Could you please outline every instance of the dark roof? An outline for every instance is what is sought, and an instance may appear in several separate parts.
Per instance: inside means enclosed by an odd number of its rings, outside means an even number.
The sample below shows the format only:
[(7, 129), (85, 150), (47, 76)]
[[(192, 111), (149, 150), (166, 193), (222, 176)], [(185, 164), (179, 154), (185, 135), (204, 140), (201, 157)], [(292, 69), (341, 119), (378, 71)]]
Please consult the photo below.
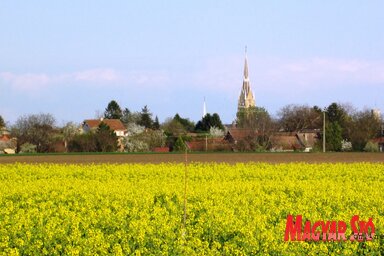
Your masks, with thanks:
[(314, 147), (314, 146), (316, 142), (319, 138), (317, 133), (311, 132), (298, 132), (296, 136), (297, 136), (300, 141), (300, 143), (306, 147)]
[(126, 129), (122, 122), (118, 119), (89, 119), (91, 120), (86, 120), (85, 119), (84, 124), (87, 124), (90, 129), (94, 129), (98, 127), (100, 124), (102, 122), (109, 126), (113, 131), (125, 131)]
[(239, 128), (231, 128), (233, 129), (229, 129), (225, 137), (225, 139), (232, 139), (236, 141), (238, 141), (246, 138), (251, 136), (252, 137), (253, 137), (259, 134), (254, 130), (253, 129)]
[(280, 148), (286, 150), (290, 150), (301, 149), (305, 147), (300, 141), (296, 133), (285, 132), (283, 133), (277, 133), (272, 136), (271, 141), (272, 145), (276, 148)]

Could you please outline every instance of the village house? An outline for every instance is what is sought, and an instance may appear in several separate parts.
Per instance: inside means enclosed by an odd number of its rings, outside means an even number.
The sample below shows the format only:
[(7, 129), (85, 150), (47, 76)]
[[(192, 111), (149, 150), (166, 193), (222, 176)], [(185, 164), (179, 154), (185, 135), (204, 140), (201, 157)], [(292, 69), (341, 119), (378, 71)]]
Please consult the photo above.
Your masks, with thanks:
[(122, 120), (116, 119), (107, 119), (101, 118), (99, 119), (89, 119), (84, 121), (82, 125), (82, 132), (87, 133), (91, 131), (96, 131), (101, 123), (103, 123), (106, 125), (116, 134), (117, 138), (118, 151), (122, 152), (124, 149), (123, 141), (123, 137), (127, 135), (128, 131), (127, 129), (121, 121)]
[(17, 142), (15, 138), (12, 138), (10, 133), (7, 129), (3, 128), (0, 131), (0, 154), (4, 154), (2, 153), (9, 154), (15, 154), (16, 150)]
[(370, 140), (374, 143), (378, 145), (379, 152), (384, 152), (384, 137), (380, 137)]
[(122, 122), (118, 119), (105, 119), (102, 118), (98, 119), (93, 119), (85, 120), (82, 125), (82, 130), (85, 134), (91, 131), (96, 131), (100, 124), (103, 123), (110, 127), (110, 129), (114, 131), (117, 137), (122, 137), (126, 135), (127, 133), (127, 129)]
[(232, 144), (236, 144), (241, 141), (247, 139), (256, 137), (258, 134), (255, 130), (251, 129), (243, 128), (229, 128), (227, 132), (224, 137), (224, 140)]
[(310, 152), (314, 147), (319, 137), (319, 131), (315, 130), (305, 130), (297, 132), (275, 132), (271, 138), (271, 144), (272, 146), (271, 151), (299, 151)]
[(189, 150), (194, 151), (227, 151), (231, 150), (231, 145), (221, 137), (211, 138), (213, 137), (208, 137), (202, 138), (204, 137), (194, 138), (188, 142), (186, 142), (187, 145)]

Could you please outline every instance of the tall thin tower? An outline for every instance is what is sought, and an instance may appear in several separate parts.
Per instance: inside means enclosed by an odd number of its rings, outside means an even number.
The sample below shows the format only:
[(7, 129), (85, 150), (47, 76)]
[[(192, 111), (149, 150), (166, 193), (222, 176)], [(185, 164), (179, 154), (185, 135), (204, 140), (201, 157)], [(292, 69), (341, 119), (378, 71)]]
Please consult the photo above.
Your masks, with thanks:
[(249, 78), (248, 68), (247, 53), (247, 47), (245, 47), (245, 55), (244, 72), (243, 83), (241, 92), (239, 97), (238, 106), (238, 111), (242, 109), (244, 109), (255, 106), (255, 101), (254, 96), (251, 89)]
[(206, 103), (205, 98), (204, 96), (203, 109), (203, 117), (202, 115), (203, 119), (205, 117), (207, 113), (206, 108)]

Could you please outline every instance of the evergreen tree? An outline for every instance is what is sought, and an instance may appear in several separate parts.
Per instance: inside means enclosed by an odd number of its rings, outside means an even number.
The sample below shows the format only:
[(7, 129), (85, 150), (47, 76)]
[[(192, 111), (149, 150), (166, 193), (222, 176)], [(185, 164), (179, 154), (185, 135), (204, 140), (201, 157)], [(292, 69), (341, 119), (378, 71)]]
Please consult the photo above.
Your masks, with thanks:
[(105, 110), (104, 114), (104, 118), (109, 119), (121, 119), (123, 115), (123, 113), (118, 103), (114, 100), (112, 100), (108, 105), (106, 109)]
[(336, 103), (332, 103), (327, 107), (326, 114), (326, 132), (325, 136), (326, 140), (326, 146), (327, 150), (332, 151), (341, 151), (342, 147), (342, 143), (343, 139), (350, 139), (350, 135), (348, 131), (351, 124), (349, 124), (350, 118), (347, 113), (347, 112), (343, 107)]
[(156, 115), (155, 120), (153, 124), (153, 129), (157, 129), (156, 130), (160, 129), (160, 125), (158, 117)]
[(176, 141), (173, 147), (173, 151), (182, 152), (186, 150), (187, 148), (186, 144), (182, 137), (183, 136), (179, 136)]
[(207, 132), (209, 131), (211, 127), (216, 127), (220, 129), (224, 130), (224, 127), (218, 114), (216, 113), (215, 113), (212, 115), (208, 113), (197, 123), (195, 127), (195, 131), (203, 131)]
[(117, 137), (113, 130), (107, 125), (103, 122), (101, 122), (96, 132), (96, 138), (97, 142), (96, 143), (97, 147), (97, 151), (102, 152), (113, 152), (117, 151)]
[(190, 132), (194, 131), (195, 125), (194, 123), (187, 118), (182, 118), (178, 113), (174, 116), (173, 120), (177, 121), (179, 123), (183, 126), (186, 131)]
[(334, 121), (336, 122), (329, 122), (326, 128), (326, 147), (328, 151), (341, 151), (343, 137), (342, 139), (342, 129), (338, 122)]
[(347, 115), (343, 108), (336, 103), (333, 103), (329, 105), (327, 109), (327, 113), (328, 121), (332, 123), (333, 122), (338, 122), (340, 125), (343, 124), (344, 120), (345, 120)]
[(151, 128), (153, 127), (152, 112), (151, 114), (146, 104), (142, 110), (140, 114), (140, 118), (139, 125), (144, 126), (146, 128)]
[(125, 108), (122, 113), (122, 115), (121, 119), (120, 119), (125, 126), (127, 126), (128, 122), (129, 124), (131, 114), (130, 110), (127, 108)]
[(176, 137), (180, 135), (186, 134), (187, 132), (185, 128), (180, 122), (173, 118), (167, 118), (163, 124), (162, 123), (162, 128), (167, 136), (176, 136)]
[(139, 112), (132, 112), (127, 108), (126, 107), (123, 111), (122, 118), (120, 119), (126, 127), (127, 126), (130, 124), (139, 124), (139, 123), (141, 119), (141, 113)]
[(6, 127), (5, 126), (5, 122), (2, 116), (0, 114), (0, 128)]

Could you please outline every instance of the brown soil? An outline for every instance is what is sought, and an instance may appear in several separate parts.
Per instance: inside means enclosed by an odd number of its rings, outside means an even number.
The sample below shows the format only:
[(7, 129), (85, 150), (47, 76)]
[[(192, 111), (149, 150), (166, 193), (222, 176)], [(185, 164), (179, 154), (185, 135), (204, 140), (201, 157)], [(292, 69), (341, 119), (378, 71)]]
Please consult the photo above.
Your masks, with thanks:
[[(187, 156), (188, 162), (224, 162), (232, 164), (239, 162), (256, 162), (279, 163), (295, 162), (322, 163), (328, 162), (332, 163), (341, 162), (379, 162), (384, 163), (384, 153), (210, 153), (206, 154), (200, 153), (194, 153)], [(101, 163), (151, 163), (174, 162), (185, 162), (185, 154), (174, 154), (166, 153), (164, 154), (100, 154), (78, 155), (30, 155), (0, 156), (0, 164), (11, 163), (53, 163), (76, 164)]]

